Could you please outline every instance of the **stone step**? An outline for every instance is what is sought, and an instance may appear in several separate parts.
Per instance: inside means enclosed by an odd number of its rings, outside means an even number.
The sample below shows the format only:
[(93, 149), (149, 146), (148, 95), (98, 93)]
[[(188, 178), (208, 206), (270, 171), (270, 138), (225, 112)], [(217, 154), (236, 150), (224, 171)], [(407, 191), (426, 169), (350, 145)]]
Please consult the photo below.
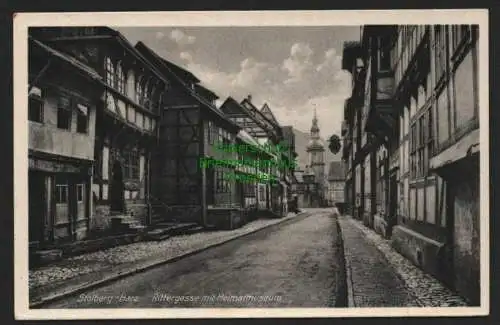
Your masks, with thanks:
[(30, 255), (30, 264), (37, 265), (45, 265), (60, 260), (62, 257), (63, 251), (60, 249), (54, 249), (52, 250), (41, 250), (33, 252)]
[(171, 236), (168, 230), (162, 229), (153, 229), (155, 230), (151, 230), (146, 233), (146, 237), (148, 240), (155, 241), (160, 241), (171, 237)]

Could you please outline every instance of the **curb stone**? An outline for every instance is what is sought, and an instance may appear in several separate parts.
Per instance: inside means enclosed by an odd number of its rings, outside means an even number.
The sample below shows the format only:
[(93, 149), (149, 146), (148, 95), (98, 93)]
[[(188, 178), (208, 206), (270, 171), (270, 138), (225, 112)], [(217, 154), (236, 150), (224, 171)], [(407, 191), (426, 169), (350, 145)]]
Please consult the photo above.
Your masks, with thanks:
[(341, 225), (339, 219), (343, 217), (338, 216), (337, 223), (340, 233), (342, 240), (344, 252), (343, 251), (344, 259), (346, 276), (347, 296), (347, 300), (348, 304), (347, 307), (356, 307), (355, 305), (354, 298), (353, 289), (351, 265), (350, 255), (348, 251), (345, 246), (345, 240)]
[(64, 289), (59, 292), (42, 297), (34, 301), (29, 302), (29, 308), (36, 308), (71, 295), (72, 295), (119, 280), (126, 277), (142, 272), (161, 265), (171, 263), (181, 259), (187, 257), (200, 253), (211, 248), (214, 248), (237, 239), (253, 234), (260, 231), (300, 217), (308, 216), (310, 213), (306, 211), (302, 211), (299, 213), (288, 217), (284, 217), (275, 223), (269, 224), (257, 229), (245, 233), (232, 236), (215, 243), (199, 248), (187, 251), (179, 255), (165, 259), (158, 259), (151, 262), (144, 263), (125, 271), (124, 270), (113, 272), (109, 275), (105, 276), (101, 279), (97, 281), (90, 281), (85, 283), (72, 286), (68, 288)]

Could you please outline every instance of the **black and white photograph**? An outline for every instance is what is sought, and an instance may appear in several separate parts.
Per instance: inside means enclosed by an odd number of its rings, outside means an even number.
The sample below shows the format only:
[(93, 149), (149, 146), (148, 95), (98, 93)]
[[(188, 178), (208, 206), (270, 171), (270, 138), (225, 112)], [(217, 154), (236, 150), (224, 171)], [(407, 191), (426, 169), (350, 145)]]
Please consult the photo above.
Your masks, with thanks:
[(450, 10), (217, 12), (19, 13), (14, 20), (15, 277), (16, 317), (22, 319), (256, 317), (290, 317), (449, 316), (487, 315), (489, 311), (489, 265), (488, 10)]

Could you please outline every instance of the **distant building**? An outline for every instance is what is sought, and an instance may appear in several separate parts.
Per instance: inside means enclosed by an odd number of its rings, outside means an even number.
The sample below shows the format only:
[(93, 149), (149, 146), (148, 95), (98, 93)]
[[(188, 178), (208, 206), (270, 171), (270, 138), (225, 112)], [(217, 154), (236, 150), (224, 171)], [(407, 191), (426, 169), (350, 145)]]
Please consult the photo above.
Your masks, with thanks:
[(316, 110), (314, 110), (314, 114), (310, 131), (310, 140), (306, 149), (309, 155), (309, 160), (308, 167), (306, 171), (306, 175), (311, 173), (314, 177), (315, 188), (316, 194), (312, 194), (317, 197), (311, 197), (311, 207), (319, 207), (323, 202), (325, 194), (325, 170), (324, 153), (325, 149), (320, 137), (320, 131), (316, 114)]
[(333, 206), (336, 204), (341, 204), (345, 203), (345, 172), (344, 163), (341, 161), (334, 161), (330, 162), (329, 169), (328, 178), (328, 183), (327, 198), (329, 206)]

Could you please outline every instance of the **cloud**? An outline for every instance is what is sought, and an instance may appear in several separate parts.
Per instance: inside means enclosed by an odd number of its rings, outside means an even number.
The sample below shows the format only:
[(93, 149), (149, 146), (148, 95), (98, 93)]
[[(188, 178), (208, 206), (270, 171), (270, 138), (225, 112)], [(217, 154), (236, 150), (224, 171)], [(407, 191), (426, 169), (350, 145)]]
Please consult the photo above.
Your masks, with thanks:
[(192, 44), (196, 41), (196, 37), (187, 35), (182, 31), (178, 29), (173, 29), (170, 34), (170, 38), (178, 44), (182, 46)]
[(314, 51), (306, 43), (296, 43), (291, 46), (288, 56), (277, 64), (262, 62), (250, 57), (241, 61), (237, 71), (225, 72), (217, 68), (205, 65), (197, 60), (197, 56), (190, 52), (180, 52), (180, 58), (186, 62), (185, 67), (192, 72), (210, 89), (220, 96), (219, 106), (229, 95), (239, 101), (248, 95), (252, 93), (253, 101), (259, 108), (267, 101), (281, 125), (290, 125), (309, 133), (314, 107), (316, 107), (322, 136), (326, 137), (334, 133), (339, 133), (343, 112), (344, 101), (350, 94), (350, 75), (341, 70), (341, 57), (334, 48), (318, 54), (314, 61)]
[(157, 31), (155, 35), (156, 39), (160, 40), (164, 38), (165, 34), (164, 33), (159, 31), (158, 33)]
[(186, 61), (191, 62), (193, 61), (193, 57), (192, 57), (191, 53), (187, 52), (181, 52), (179, 55), (181, 59)]
[(288, 74), (289, 78), (285, 80), (285, 84), (291, 84), (299, 82), (305, 77), (306, 73), (312, 69), (313, 65), (312, 61), (313, 51), (308, 44), (302, 43), (296, 43), (291, 46), (290, 52), (290, 56), (283, 61), (282, 67)]

